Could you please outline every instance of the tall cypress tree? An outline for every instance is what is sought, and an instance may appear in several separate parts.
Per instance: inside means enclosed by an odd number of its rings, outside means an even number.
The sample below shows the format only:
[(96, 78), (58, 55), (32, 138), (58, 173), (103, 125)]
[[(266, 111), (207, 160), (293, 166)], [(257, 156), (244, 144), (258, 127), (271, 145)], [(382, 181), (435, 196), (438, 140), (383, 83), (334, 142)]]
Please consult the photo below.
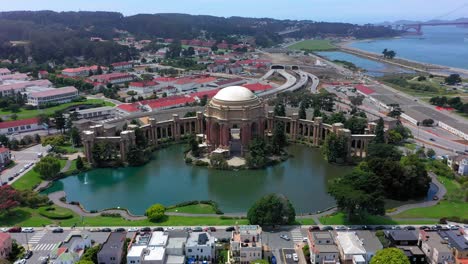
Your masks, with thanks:
[(373, 141), (378, 144), (383, 143), (385, 143), (385, 135), (384, 126), (384, 122), (383, 118), (380, 118), (377, 123), (376, 129), (375, 130), (375, 134), (376, 136)]

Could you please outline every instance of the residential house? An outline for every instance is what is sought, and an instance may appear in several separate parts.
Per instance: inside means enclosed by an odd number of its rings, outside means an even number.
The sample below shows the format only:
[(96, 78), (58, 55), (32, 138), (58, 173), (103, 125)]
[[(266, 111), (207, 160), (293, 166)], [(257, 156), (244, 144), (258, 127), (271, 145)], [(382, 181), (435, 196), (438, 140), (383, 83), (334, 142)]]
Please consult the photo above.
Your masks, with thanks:
[(413, 246), (418, 244), (418, 239), (417, 232), (412, 230), (387, 230), (389, 231), (384, 231), (385, 237), (389, 240), (391, 245), (394, 246)]
[(451, 264), (455, 263), (454, 258), (452, 251), (448, 246), (448, 242), (443, 239), (436, 231), (430, 231), (420, 230), (419, 235), (418, 242), (422, 251), (423, 251), (427, 258), (428, 264)]
[(55, 103), (54, 104), (66, 103), (70, 102), (78, 97), (78, 91), (75, 87), (69, 86), (70, 87), (57, 88), (36, 92), (28, 94), (28, 105), (39, 106)]
[(337, 245), (339, 250), (342, 263), (365, 264), (369, 263), (371, 259), (375, 254), (377, 250), (382, 249), (382, 246), (378, 239), (374, 236), (368, 231), (364, 232), (364, 231), (359, 232), (349, 231), (338, 231), (335, 237), (335, 241)]
[(185, 254), (187, 258), (196, 260), (212, 262), (215, 258), (215, 238), (206, 232), (193, 232), (190, 233), (185, 246)]
[(465, 158), (461, 160), (458, 167), (458, 174), (462, 175), (463, 176), (467, 176), (468, 174), (468, 158)]
[(98, 71), (99, 67), (101, 68), (101, 69), (103, 73), (107, 72), (108, 69), (106, 67), (102, 67), (98, 66), (99, 65), (93, 65), (91, 66), (87, 66), (75, 68), (67, 68), (63, 70), (62, 71), (62, 75), (64, 75), (70, 77), (86, 77), (90, 75), (90, 72), (94, 73), (92, 74), (97, 74), (99, 70)]
[(9, 69), (5, 68), (0, 68), (0, 76), (6, 75), (10, 75), (11, 73), (11, 72)]
[(0, 85), (0, 95), (3, 96), (9, 96), (13, 95), (17, 93), (26, 93), (28, 88), (39, 87), (48, 88), (52, 86), (51, 82), (47, 80), (36, 80), (34, 81), (27, 81), (8, 84)]
[(427, 262), (426, 256), (422, 250), (416, 245), (413, 245), (409, 246), (395, 246), (399, 249), (407, 256), (411, 264), (426, 264)]
[(232, 233), (230, 244), (230, 257), (234, 263), (248, 264), (252, 261), (259, 259), (262, 259), (263, 247), (261, 236), (262, 230), (260, 226), (252, 225), (247, 225), (243, 226), (236, 226), (235, 230)]
[(105, 85), (109, 83), (112, 84), (120, 84), (133, 81), (134, 76), (130, 74), (126, 73), (123, 73), (115, 72), (113, 73), (90, 76), (88, 79), (96, 83), (97, 84), (103, 84)]
[(39, 120), (38, 118), (28, 118), (30, 119), (26, 119), (10, 121), (0, 122), (0, 134), (8, 134), (19, 133), (44, 129), (44, 126), (38, 124)]
[(328, 231), (308, 231), (308, 243), (310, 251), (310, 259), (312, 264), (334, 264), (339, 262), (339, 251), (330, 232)]
[(49, 75), (49, 73), (45, 70), (42, 70), (38, 71), (38, 78), (41, 79), (47, 79)]
[(78, 232), (73, 232), (68, 235), (64, 241), (59, 243), (50, 253), (51, 263), (56, 264), (72, 264), (78, 262), (81, 257), (87, 248), (91, 247), (92, 243), (88, 235), (82, 235)]
[(10, 149), (4, 147), (0, 147), (0, 168), (2, 168), (6, 166), (10, 163), (11, 159), (11, 156)]
[(21, 73), (14, 73), (10, 74), (0, 75), (0, 81), (26, 81), (30, 79), (27, 74)]
[(11, 235), (8, 233), (0, 233), (0, 259), (6, 259), (8, 258), (10, 253), (11, 253), (12, 247), (12, 242)]
[[(447, 160), (447, 166), (448, 166), (453, 170), (457, 172), (462, 171), (460, 172), (465, 173), (466, 170), (468, 170), (468, 168), (466, 168), (467, 161), (466, 160), (468, 159), (468, 155), (456, 155), (452, 156), (449, 156)], [(463, 174), (461, 175), (465, 175), (467, 174)], [(461, 166), (461, 170), (460, 168)]]
[(460, 229), (458, 230), (449, 230), (439, 231), (439, 235), (446, 241), (448, 242), (448, 246), (452, 249), (455, 259), (455, 264), (464, 264), (468, 263), (468, 235), (466, 232), (468, 229)]
[(185, 264), (185, 258), (183, 254), (183, 248), (188, 235), (184, 232), (172, 232), (170, 238), (168, 233), (160, 232), (154, 232), (150, 233), (144, 233), (137, 235), (128, 250), (127, 257), (127, 264)]
[(98, 264), (120, 264), (122, 259), (123, 252), (123, 248), (125, 243), (126, 237), (126, 232), (112, 232), (105, 243), (102, 246), (101, 250), (97, 253)]

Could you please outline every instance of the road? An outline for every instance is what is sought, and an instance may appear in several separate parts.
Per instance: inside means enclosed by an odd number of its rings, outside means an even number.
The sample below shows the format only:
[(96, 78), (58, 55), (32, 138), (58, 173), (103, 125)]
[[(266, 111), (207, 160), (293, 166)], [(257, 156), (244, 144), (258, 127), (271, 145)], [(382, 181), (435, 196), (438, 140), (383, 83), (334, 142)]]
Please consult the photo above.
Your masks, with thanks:
[[(2, 171), (0, 175), (0, 179), (1, 183), (8, 182), (10, 185), (14, 182), (27, 172), (33, 168), (33, 166), (27, 169), (20, 173), (21, 170), (24, 169), (24, 166), (29, 163), (35, 163), (39, 160), (38, 153), (42, 153), (44, 156), (47, 152), (46, 148), (40, 144), (36, 145), (20, 151), (11, 151), (12, 159), (17, 164), (13, 167)], [(7, 181), (11, 177), (15, 178), (11, 181)], [(15, 177), (14, 176), (17, 172), (19, 175)]]

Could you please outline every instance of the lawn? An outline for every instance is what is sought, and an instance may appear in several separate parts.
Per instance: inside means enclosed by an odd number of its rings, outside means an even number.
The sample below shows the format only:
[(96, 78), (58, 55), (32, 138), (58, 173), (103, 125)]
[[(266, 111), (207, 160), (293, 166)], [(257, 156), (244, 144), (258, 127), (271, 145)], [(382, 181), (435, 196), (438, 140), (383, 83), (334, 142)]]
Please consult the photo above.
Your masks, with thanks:
[(23, 207), (14, 209), (9, 215), (0, 215), (0, 226), (11, 226), (16, 225), (26, 227), (39, 227), (45, 225), (54, 224), (66, 227), (71, 226), (76, 224), (78, 227), (85, 226), (89, 227), (94, 226), (204, 226), (208, 225), (217, 226), (226, 226), (235, 225), (236, 223), (241, 225), (248, 224), (248, 220), (244, 219), (222, 219), (219, 217), (193, 217), (171, 216), (167, 216), (163, 222), (157, 223), (153, 223), (147, 220), (128, 221), (119, 217), (104, 217), (100, 216), (94, 217), (83, 217), (83, 223), (80, 216), (67, 209), (54, 206), (58, 212), (64, 214), (69, 213), (73, 214), (73, 218), (62, 220), (52, 220), (40, 215), (37, 210)]
[(166, 210), (169, 212), (185, 213), (192, 214), (215, 214), (216, 212), (213, 207), (212, 205), (206, 204), (193, 204), (195, 205), (190, 205), (181, 207), (177, 207)]
[(288, 47), (288, 49), (293, 50), (298, 50), (317, 51), (321, 51), (334, 50), (337, 48), (328, 40), (306, 40), (299, 42), (292, 45)]
[(397, 220), (389, 218), (382, 216), (370, 216), (365, 217), (362, 221), (354, 222), (349, 222), (344, 213), (337, 213), (327, 216), (321, 217), (320, 222), (324, 225), (351, 225), (360, 224), (365, 225), (363, 224), (370, 225), (385, 225), (408, 224), (436, 224), (432, 221), (410, 220), (412, 219), (404, 220), (400, 220), (402, 219)]
[[(12, 184), (12, 187), (18, 190), (23, 190), (32, 189), (36, 186), (40, 184), (42, 181), (39, 174), (33, 169), (31, 169)], [(66, 160), (60, 160), (61, 168), (65, 167), (66, 161)], [(75, 169), (76, 167), (76, 161), (75, 163)], [(72, 166), (73, 168), (73, 162), (72, 164), (71, 168)]]
[[(114, 104), (100, 99), (87, 99), (86, 101), (82, 102), (74, 102), (62, 104), (52, 107), (43, 109), (25, 110), (23, 108), (20, 112), (16, 113), (17, 117), (18, 120), (23, 119), (32, 118), (36, 117), (40, 114), (52, 115), (56, 111), (60, 111), (72, 106), (83, 105), (101, 104), (103, 106), (115, 106)], [(0, 116), (14, 114), (10, 111), (0, 111)]]
[(315, 221), (311, 218), (296, 218), (296, 223), (302, 225), (312, 225), (316, 224)]

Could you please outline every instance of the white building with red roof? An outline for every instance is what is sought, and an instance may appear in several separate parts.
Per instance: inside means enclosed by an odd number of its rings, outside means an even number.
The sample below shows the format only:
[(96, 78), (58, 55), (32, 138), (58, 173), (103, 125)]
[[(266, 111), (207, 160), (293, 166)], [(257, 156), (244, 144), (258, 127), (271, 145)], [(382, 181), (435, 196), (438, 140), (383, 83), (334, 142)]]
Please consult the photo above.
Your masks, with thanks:
[(42, 87), (47, 88), (52, 86), (51, 82), (47, 80), (34, 80), (36, 81), (31, 81), (19, 82), (10, 84), (0, 85), (0, 94), (3, 96), (9, 96), (18, 93), (22, 93), (27, 91), (27, 88), (34, 87)]
[[(95, 65), (91, 66), (87, 66), (75, 68), (67, 68), (63, 70), (62, 69), (62, 74), (69, 77), (85, 77), (89, 76), (89, 71), (93, 72), (93, 74), (96, 74), (98, 71), (99, 66)], [(104, 73), (108, 71), (107, 67), (101, 67), (101, 69)]]
[(128, 91), (133, 91), (137, 93), (138, 94), (144, 94), (151, 93), (157, 90), (161, 89), (161, 87), (159, 83), (155, 81), (143, 81), (139, 82), (132, 82), (129, 84)]
[(27, 74), (21, 73), (16, 73), (12, 74), (8, 74), (0, 75), (0, 81), (25, 81), (30, 79)]
[(109, 83), (114, 84), (120, 84), (133, 81), (134, 77), (133, 75), (127, 73), (113, 72), (115, 73), (111, 73), (99, 75), (90, 76), (88, 79), (96, 83), (97, 84), (104, 84), (104, 85)]
[(0, 134), (6, 134), (19, 133), (37, 130), (44, 129), (44, 127), (43, 126), (38, 124), (39, 120), (38, 118), (31, 118), (27, 119), (10, 121), (0, 122)]
[(118, 71), (132, 69), (133, 67), (133, 63), (131, 62), (115, 62), (117, 63), (113, 63), (110, 65), (114, 68), (113, 69)]
[(3, 167), (9, 164), (11, 160), (11, 156), (10, 149), (4, 147), (0, 147), (0, 167)]
[(11, 74), (11, 71), (9, 69), (5, 68), (0, 68), (0, 76), (7, 75)]
[(38, 106), (45, 105), (51, 103), (67, 103), (78, 97), (78, 91), (75, 87), (69, 86), (71, 87), (66, 87), (46, 90), (32, 93), (28, 94), (28, 105)]

